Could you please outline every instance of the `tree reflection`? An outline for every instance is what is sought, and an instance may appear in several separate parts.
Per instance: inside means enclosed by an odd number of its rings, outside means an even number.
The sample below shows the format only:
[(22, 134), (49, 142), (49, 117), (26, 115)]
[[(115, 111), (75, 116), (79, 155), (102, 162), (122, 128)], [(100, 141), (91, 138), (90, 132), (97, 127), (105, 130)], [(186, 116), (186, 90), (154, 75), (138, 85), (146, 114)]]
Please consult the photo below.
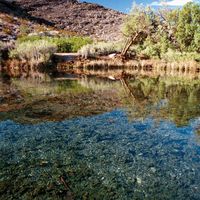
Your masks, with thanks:
[[(112, 81), (104, 76), (83, 76), (77, 76), (76, 80), (72, 79), (66, 73), (62, 74), (57, 73), (55, 69), (50, 70), (46, 70), (42, 68), (18, 68), (14, 65), (0, 74), (0, 119), (3, 112), (5, 116), (10, 111), (15, 116), (19, 116), (19, 113), (16, 115), (17, 110), (21, 110), (31, 107), (27, 112), (33, 113), (32, 111), (44, 109), (45, 117), (50, 115), (46, 107), (51, 107), (52, 114), (51, 119), (61, 120), (70, 115), (70, 117), (72, 112), (70, 106), (73, 107), (73, 111), (78, 110), (73, 116), (78, 116), (84, 110), (84, 116), (93, 113), (100, 113), (117, 108), (125, 108), (130, 119), (139, 120), (143, 119), (149, 116), (159, 120), (165, 119), (172, 121), (178, 126), (184, 126), (188, 125), (189, 121), (200, 116), (200, 79), (190, 79), (174, 77), (163, 77), (161, 74), (156, 77), (150, 77), (146, 75), (140, 76), (129, 74), (129, 78), (120, 71), (117, 77), (123, 77), (118, 81)], [(56, 115), (60, 107), (60, 113)], [(70, 108), (66, 113), (66, 107)], [(39, 103), (42, 99), (43, 104)], [(2, 119), (8, 119), (3, 116)], [(62, 116), (61, 118), (56, 116)]]
[[(188, 124), (189, 120), (200, 116), (200, 80), (177, 80), (174, 78), (150, 78), (146, 77), (144, 78), (137, 78), (133, 80), (126, 80), (124, 86), (125, 90), (129, 97), (128, 100), (129, 104), (128, 114), (131, 119), (144, 118), (148, 116), (152, 116), (158, 119), (165, 119), (173, 121), (177, 126), (184, 126)], [(129, 93), (127, 93), (127, 89), (128, 87)]]

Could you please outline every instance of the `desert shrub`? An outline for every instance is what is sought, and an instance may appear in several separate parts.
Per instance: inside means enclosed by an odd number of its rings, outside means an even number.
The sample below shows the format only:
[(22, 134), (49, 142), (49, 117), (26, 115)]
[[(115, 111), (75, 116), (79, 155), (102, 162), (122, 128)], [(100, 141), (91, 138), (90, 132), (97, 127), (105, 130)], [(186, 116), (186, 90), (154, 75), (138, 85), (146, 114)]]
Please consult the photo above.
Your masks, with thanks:
[(0, 65), (1, 63), (2, 57), (1, 59), (2, 55), (3, 44), (4, 43), (0, 41)]
[(177, 61), (188, 61), (188, 60), (192, 61), (196, 61), (200, 62), (200, 54), (196, 52), (182, 52), (182, 53), (178, 51), (175, 51), (171, 49), (167, 49), (169, 50), (165, 53), (161, 55), (161, 57), (162, 59), (170, 62)]
[(30, 42), (34, 42), (42, 39), (56, 45), (57, 47), (57, 51), (60, 52), (77, 52), (81, 47), (85, 45), (90, 44), (93, 42), (90, 38), (86, 37), (56, 37), (38, 36), (28, 36), (24, 37), (18, 38), (18, 42), (25, 42), (29, 41)]
[(11, 35), (12, 33), (12, 29), (7, 27), (3, 27), (2, 32), (8, 35)]
[(70, 41), (72, 48), (72, 52), (76, 52), (82, 47), (85, 45), (90, 44), (94, 43), (93, 42), (90, 38), (86, 37), (87, 38), (76, 37), (72, 37)]
[(112, 53), (116, 53), (121, 52), (122, 46), (122, 44), (121, 43), (107, 42), (98, 42), (100, 43), (89, 44), (82, 47), (79, 51), (80, 55), (85, 58), (100, 56), (107, 55)]
[(165, 53), (167, 52), (169, 48), (174, 48), (173, 44), (170, 44), (170, 41), (168, 39), (166, 34), (164, 34), (160, 39), (160, 41), (158, 43), (160, 49), (160, 53), (164, 54)]
[(21, 24), (19, 28), (19, 35), (24, 36), (25, 36), (30, 33), (31, 29), (30, 28), (27, 24)]
[(18, 43), (29, 42), (33, 42), (43, 39), (45, 39), (37, 35), (33, 35), (35, 36), (24, 36), (18, 37), (17, 41)]
[(68, 38), (67, 39), (65, 38), (48, 38), (48, 41), (50, 41), (56, 45), (58, 49), (58, 52), (72, 52), (72, 48), (73, 48), (71, 43), (70, 42)]
[(161, 47), (160, 43), (157, 43), (153, 41), (150, 37), (147, 37), (145, 41), (144, 40), (143, 44), (137, 46), (136, 51), (139, 54), (143, 54), (149, 56), (147, 57), (156, 58), (160, 58), (161, 51)]
[(38, 40), (33, 42), (31, 41), (21, 42), (17, 42), (16, 45), (15, 49), (11, 50), (10, 55), (11, 58), (17, 58), (17, 59), (29, 61), (32, 64), (34, 64), (48, 61), (51, 55), (57, 51), (57, 46), (51, 42), (46, 40)]
[(199, 25), (198, 31), (195, 32), (194, 37), (193, 50), (195, 49), (199, 54), (200, 52), (200, 27)]
[(0, 63), (1, 65), (2, 57), (2, 53), (5, 48), (6, 48), (6, 44), (0, 41)]
[(0, 50), (4, 48), (4, 46), (5, 46), (3, 42), (0, 41)]
[(89, 38), (85, 37), (86, 38), (82, 37), (72, 37), (64, 38), (66, 37), (62, 37), (58, 38), (50, 38), (49, 40), (56, 44), (58, 48), (58, 51), (61, 52), (77, 52), (81, 47), (85, 45), (93, 43), (91, 42), (93, 41)]
[(160, 58), (160, 50), (159, 45), (153, 44), (155, 45), (151, 45), (147, 46), (143, 51), (140, 52), (143, 54), (153, 58)]

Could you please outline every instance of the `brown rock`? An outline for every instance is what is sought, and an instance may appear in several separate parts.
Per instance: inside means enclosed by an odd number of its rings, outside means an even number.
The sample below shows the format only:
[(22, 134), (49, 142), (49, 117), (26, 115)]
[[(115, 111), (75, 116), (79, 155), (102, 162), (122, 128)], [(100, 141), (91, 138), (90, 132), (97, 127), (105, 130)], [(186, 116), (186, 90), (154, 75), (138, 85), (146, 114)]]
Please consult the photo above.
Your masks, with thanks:
[(52, 0), (48, 1), (42, 0), (16, 0), (17, 4), (27, 10), (29, 14), (33, 15), (35, 17), (39, 17), (51, 22), (55, 23), (55, 26), (59, 28), (68, 30), (76, 32), (81, 34), (86, 35), (105, 40), (118, 40), (120, 36), (120, 30), (125, 14), (109, 9), (97, 4), (87, 3), (86, 2), (80, 3), (76, 0)]

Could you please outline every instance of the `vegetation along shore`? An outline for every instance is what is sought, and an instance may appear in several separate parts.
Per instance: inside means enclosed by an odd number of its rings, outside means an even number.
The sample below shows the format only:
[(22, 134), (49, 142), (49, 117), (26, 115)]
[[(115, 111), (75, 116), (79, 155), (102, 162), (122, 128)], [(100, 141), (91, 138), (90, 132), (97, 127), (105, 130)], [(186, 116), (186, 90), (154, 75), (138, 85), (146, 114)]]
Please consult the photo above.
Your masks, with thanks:
[[(199, 72), (200, 64), (200, 4), (190, 2), (181, 8), (171, 9), (164, 7), (158, 10), (153, 10), (152, 8), (137, 5), (133, 5), (131, 12), (127, 15), (119, 13), (119, 17), (123, 18), (121, 25), (118, 28), (118, 36), (114, 36), (108, 40), (104, 40), (101, 36), (96, 37), (92, 34), (88, 33), (84, 34), (77, 32), (67, 30), (67, 26), (63, 28), (56, 26), (54, 22), (50, 23), (47, 19), (42, 19), (38, 18), (37, 14), (27, 11), (32, 8), (34, 3), (30, 3), (26, 5), (26, 9), (21, 5), (23, 1), (17, 1), (13, 3), (9, 3), (6, 1), (1, 1), (1, 23), (3, 27), (1, 34), (2, 39), (0, 43), (1, 55), (1, 62), (5, 62), (5, 60), (9, 60), (8, 64), (13, 62), (17, 63), (19, 61), (28, 65), (52, 65), (53, 55), (56, 53), (77, 53), (77, 57), (69, 62), (65, 62), (66, 68), (70, 65), (76, 67), (91, 66), (97, 66), (102, 67), (109, 66), (124, 67), (124, 68), (137, 66), (138, 67), (149, 66), (153, 67), (158, 66), (166, 68), (172, 68), (177, 65), (182, 71), (186, 70)], [(69, 3), (78, 6), (85, 6), (85, 4), (75, 2)], [(23, 9), (24, 13), (20, 14), (18, 13)], [(99, 9), (103, 9), (101, 6)]]

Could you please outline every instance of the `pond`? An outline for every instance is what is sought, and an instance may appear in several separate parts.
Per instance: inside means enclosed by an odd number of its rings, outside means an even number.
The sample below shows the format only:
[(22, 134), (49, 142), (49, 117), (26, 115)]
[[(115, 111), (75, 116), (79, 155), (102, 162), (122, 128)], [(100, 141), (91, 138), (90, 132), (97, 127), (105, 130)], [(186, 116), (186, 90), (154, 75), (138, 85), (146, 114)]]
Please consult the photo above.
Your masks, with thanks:
[(200, 200), (200, 195), (200, 79), (177, 78), (162, 76), (151, 77), (145, 76), (132, 76), (115, 81), (94, 76), (83, 76), (71, 74), (54, 74), (41, 71), (36, 71), (28, 74), (21, 73), (16, 76), (5, 73), (1, 73), (0, 89), (0, 199), (109, 199), (166, 200), (170, 199), (183, 200)]

